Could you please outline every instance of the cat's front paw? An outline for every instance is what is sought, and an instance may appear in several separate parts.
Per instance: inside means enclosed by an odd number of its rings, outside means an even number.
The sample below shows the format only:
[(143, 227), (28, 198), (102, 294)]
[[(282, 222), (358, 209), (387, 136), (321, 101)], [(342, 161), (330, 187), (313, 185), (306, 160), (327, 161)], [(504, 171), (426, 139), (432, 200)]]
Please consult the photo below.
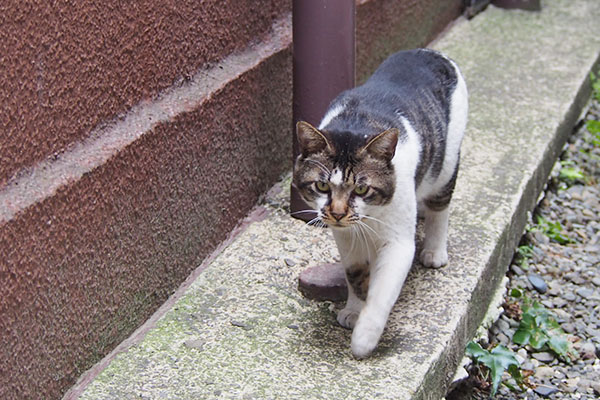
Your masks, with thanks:
[(337, 316), (337, 320), (340, 325), (345, 328), (349, 329), (353, 329), (359, 316), (359, 312), (347, 307), (338, 312)]
[(439, 268), (447, 265), (448, 261), (448, 255), (446, 249), (436, 250), (424, 249), (420, 254), (420, 260), (423, 266), (430, 268)]
[(362, 359), (368, 357), (373, 352), (377, 345), (381, 336), (383, 329), (373, 325), (362, 324), (358, 323), (352, 334), (351, 345), (351, 349), (354, 356), (358, 359)]

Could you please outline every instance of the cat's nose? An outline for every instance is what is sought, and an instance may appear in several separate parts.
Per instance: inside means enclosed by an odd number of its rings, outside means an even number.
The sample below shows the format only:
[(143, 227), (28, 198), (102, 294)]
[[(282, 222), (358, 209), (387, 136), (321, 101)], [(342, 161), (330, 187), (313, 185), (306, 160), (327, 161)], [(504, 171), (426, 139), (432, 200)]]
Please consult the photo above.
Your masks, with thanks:
[(330, 212), (331, 216), (337, 221), (339, 221), (347, 214), (343, 213)]

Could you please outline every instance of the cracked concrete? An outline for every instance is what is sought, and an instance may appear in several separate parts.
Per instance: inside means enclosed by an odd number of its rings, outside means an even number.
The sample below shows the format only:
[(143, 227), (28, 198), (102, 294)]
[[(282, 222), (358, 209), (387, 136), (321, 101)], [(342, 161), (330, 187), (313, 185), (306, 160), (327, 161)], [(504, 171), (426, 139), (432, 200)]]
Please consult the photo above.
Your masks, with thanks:
[(472, 20), (459, 22), (433, 45), (446, 53), (461, 66), (470, 90), (470, 121), (463, 147), (461, 169), (451, 211), (448, 267), (436, 270), (413, 267), (374, 356), (359, 362), (350, 355), (350, 332), (337, 325), (335, 314), (342, 304), (306, 300), (297, 289), (298, 276), (306, 267), (337, 261), (338, 255), (329, 232), (290, 218), (287, 212), (289, 177), (272, 190), (260, 208), (262, 217), (251, 222), (198, 274), (182, 288), (153, 321), (66, 394), (66, 398), (97, 399), (175, 399), (241, 398), (248, 399), (333, 399), (337, 398), (436, 399), (443, 396), (462, 356), (465, 343), (473, 336), (503, 275), (524, 226), (526, 213), (532, 209), (558, 152), (571, 131), (589, 95), (588, 75), (600, 55), (600, 13), (595, 0), (559, 0), (543, 2), (543, 12), (507, 11), (491, 7)]

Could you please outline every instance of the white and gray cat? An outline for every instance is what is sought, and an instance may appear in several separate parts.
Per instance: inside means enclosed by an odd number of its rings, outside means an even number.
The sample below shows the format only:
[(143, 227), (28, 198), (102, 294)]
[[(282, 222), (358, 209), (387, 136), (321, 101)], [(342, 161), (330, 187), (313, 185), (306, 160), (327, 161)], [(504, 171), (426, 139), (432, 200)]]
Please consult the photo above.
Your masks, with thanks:
[(344, 327), (353, 329), (351, 346), (354, 357), (365, 358), (375, 349), (413, 262), (418, 208), (425, 216), (425, 238), (419, 261), (427, 267), (438, 268), (448, 263), (447, 246), (448, 208), (457, 178), (461, 143), (466, 126), (468, 105), (466, 84), (456, 64), (440, 53), (427, 49), (418, 49), (394, 54), (385, 60), (365, 84), (342, 93), (334, 100), (317, 128), (305, 122), (297, 122), (297, 132), (300, 154), (295, 162), (293, 184), (315, 214), (314, 222), (323, 223), (331, 228), (346, 272), (348, 295), (346, 306), (338, 313), (337, 320)]

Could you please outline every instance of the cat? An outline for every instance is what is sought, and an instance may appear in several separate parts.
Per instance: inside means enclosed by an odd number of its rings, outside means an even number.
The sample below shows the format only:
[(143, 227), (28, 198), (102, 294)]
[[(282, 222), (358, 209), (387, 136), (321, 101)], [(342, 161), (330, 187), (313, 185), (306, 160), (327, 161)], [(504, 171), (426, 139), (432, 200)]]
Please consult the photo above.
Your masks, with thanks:
[(343, 92), (333, 100), (317, 128), (301, 120), (296, 125), (299, 154), (294, 164), (293, 185), (311, 209), (301, 211), (315, 214), (311, 223), (324, 224), (331, 228), (345, 270), (348, 292), (347, 304), (337, 315), (338, 322), (345, 328), (352, 329), (351, 351), (357, 359), (368, 357), (376, 347), (413, 262), (418, 211), (424, 214), (424, 242), (419, 261), (426, 267), (439, 268), (448, 263), (447, 246), (448, 208), (454, 189), (458, 171), (461, 144), (467, 121), (468, 97), (465, 81), (455, 62), (438, 52), (428, 49), (417, 49), (395, 53), (385, 60), (363, 85)]

